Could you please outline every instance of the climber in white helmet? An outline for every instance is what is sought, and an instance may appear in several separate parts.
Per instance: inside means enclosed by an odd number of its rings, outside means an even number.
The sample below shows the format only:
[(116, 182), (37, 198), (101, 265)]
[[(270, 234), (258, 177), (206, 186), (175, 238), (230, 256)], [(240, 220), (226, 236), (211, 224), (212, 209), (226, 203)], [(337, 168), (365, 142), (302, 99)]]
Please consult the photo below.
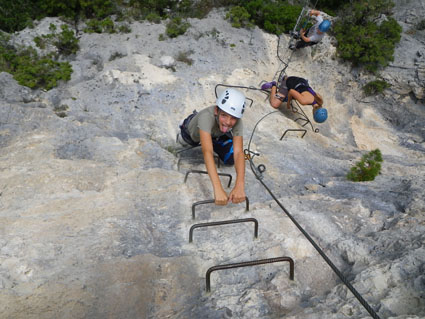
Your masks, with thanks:
[[(213, 187), (215, 203), (217, 205), (225, 205), (229, 202), (238, 203), (245, 201), (245, 192), (244, 188), (245, 172), (245, 160), (243, 150), (243, 131), (242, 118), (245, 108), (245, 98), (244, 94), (237, 90), (232, 88), (228, 88), (221, 93), (218, 97), (215, 105), (203, 109), (199, 113), (195, 111), (180, 124), (180, 133), (177, 140), (183, 145), (201, 146), (207, 171)], [(221, 184), (214, 161), (214, 152), (218, 154), (219, 158), (227, 165), (235, 165), (236, 179), (235, 185), (229, 195), (225, 191)]]

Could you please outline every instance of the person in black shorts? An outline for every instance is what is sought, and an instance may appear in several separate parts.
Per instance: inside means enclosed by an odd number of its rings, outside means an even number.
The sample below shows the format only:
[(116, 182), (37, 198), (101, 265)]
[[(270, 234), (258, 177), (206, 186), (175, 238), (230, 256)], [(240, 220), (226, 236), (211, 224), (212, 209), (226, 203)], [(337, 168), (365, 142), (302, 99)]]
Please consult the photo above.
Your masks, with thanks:
[(287, 102), (287, 108), (290, 109), (292, 99), (294, 99), (303, 105), (312, 105), (313, 109), (313, 118), (318, 123), (322, 123), (326, 120), (328, 116), (326, 108), (323, 107), (323, 100), (321, 96), (311, 88), (306, 79), (300, 77), (290, 76), (285, 76), (278, 87), (275, 81), (264, 83), (261, 87), (262, 90), (270, 90), (270, 96), (269, 100), (272, 107), (278, 109), (283, 102)]

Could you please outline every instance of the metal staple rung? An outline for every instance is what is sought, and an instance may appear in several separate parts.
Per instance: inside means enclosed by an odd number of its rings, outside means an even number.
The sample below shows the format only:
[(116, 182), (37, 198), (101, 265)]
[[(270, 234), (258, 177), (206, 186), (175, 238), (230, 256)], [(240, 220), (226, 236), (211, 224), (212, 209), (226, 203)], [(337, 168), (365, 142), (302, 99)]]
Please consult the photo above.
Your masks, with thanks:
[(303, 132), (302, 136), (300, 137), (303, 138), (307, 132), (307, 130), (305, 129), (288, 129), (286, 130), (285, 131), (281, 137), (280, 140), (282, 140), (286, 134), (288, 132), (292, 131)]
[[(195, 219), (195, 210), (196, 206), (206, 204), (216, 203), (214, 199), (208, 199), (210, 200), (205, 200), (196, 202), (192, 204), (192, 219)], [(249, 211), (249, 201), (248, 197), (245, 197), (246, 207), (246, 211)]]
[(290, 274), (289, 278), (290, 280), (294, 280), (294, 262), (292, 258), (291, 257), (283, 256), (285, 257), (281, 257), (266, 259), (237, 263), (222, 265), (220, 265), (214, 266), (208, 269), (206, 273), (206, 291), (210, 293), (210, 277), (212, 272), (218, 270), (230, 269), (235, 268), (265, 264), (273, 263), (283, 261), (289, 262), (290, 266)]
[[(184, 183), (186, 183), (188, 176), (191, 173), (205, 174), (208, 175), (208, 173), (207, 171), (197, 170), (191, 170), (187, 171), (184, 179)], [(229, 177), (228, 187), (230, 187), (232, 180), (232, 176), (231, 174), (223, 173), (218, 173), (219, 176), (224, 176)]]
[(196, 225), (191, 226), (189, 233), (189, 242), (193, 242), (193, 232), (195, 228), (214, 226), (230, 224), (239, 223), (250, 222), (254, 222), (254, 235), (256, 239), (258, 236), (258, 223), (257, 219), (253, 218), (246, 218), (244, 219), (240, 219), (224, 221), (220, 221), (204, 223), (194, 224)]
[(295, 119), (295, 122), (302, 121), (306, 122), (300, 126), (304, 127), (309, 124), (313, 132), (318, 133), (319, 131), (319, 129), (314, 127), (312, 123), (301, 107), (297, 101), (295, 101), (298, 107), (296, 107), (291, 104), (292, 110), (292, 111), (300, 116), (302, 116)]

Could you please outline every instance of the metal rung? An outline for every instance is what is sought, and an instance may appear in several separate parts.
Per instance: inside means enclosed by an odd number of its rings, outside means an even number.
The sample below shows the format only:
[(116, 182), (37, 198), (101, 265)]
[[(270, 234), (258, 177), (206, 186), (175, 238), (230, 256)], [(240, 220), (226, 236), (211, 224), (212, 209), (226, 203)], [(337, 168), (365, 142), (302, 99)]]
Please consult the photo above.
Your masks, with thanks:
[(280, 140), (282, 140), (284, 136), (285, 136), (288, 131), (296, 131), (303, 132), (302, 136), (300, 137), (303, 138), (307, 132), (307, 130), (305, 129), (289, 129), (285, 130), (285, 131), (281, 137)]
[(301, 121), (305, 121), (305, 123), (301, 125), (303, 127), (312, 122), (310, 120), (306, 118), (300, 118), (302, 117), (295, 119), (294, 121), (296, 122), (300, 120)]
[(312, 131), (316, 133), (320, 132), (319, 131), (319, 129), (314, 127), (312, 123), (308, 117), (300, 106), (298, 102), (293, 100), (297, 105), (297, 106), (292, 105), (292, 102), (291, 104), (292, 112), (297, 114), (301, 117), (296, 118), (298, 119), (293, 120), (298, 123), (298, 121), (304, 121), (304, 124), (299, 124), (303, 127), (307, 126), (305, 125), (310, 125)]
[[(197, 170), (191, 170), (187, 171), (184, 179), (184, 183), (186, 183), (188, 176), (191, 173), (205, 174), (208, 175), (208, 173), (207, 171)], [(225, 176), (229, 177), (228, 187), (230, 187), (232, 180), (232, 176), (231, 174), (223, 173), (218, 173), (219, 176)]]
[[(196, 202), (192, 204), (192, 219), (195, 219), (195, 207), (199, 205), (215, 203), (215, 200), (213, 199), (209, 199), (211, 200), (205, 200)], [(245, 197), (246, 207), (246, 211), (249, 211), (249, 201), (248, 197)]]
[(244, 218), (246, 219), (241, 219), (224, 221), (220, 221), (204, 223), (194, 224), (196, 225), (191, 226), (189, 233), (189, 242), (191, 243), (193, 240), (193, 232), (195, 228), (214, 226), (230, 224), (239, 223), (250, 222), (254, 222), (254, 235), (256, 239), (258, 236), (258, 223), (257, 219), (253, 218)]
[(249, 266), (253, 266), (262, 264), (266, 264), (284, 261), (289, 262), (290, 266), (290, 273), (289, 278), (290, 280), (294, 280), (294, 262), (292, 258), (284, 256), (285, 257), (280, 257), (260, 260), (229, 264), (223, 265), (219, 265), (209, 268), (206, 273), (206, 291), (210, 293), (210, 277), (212, 272), (218, 270), (230, 269)]

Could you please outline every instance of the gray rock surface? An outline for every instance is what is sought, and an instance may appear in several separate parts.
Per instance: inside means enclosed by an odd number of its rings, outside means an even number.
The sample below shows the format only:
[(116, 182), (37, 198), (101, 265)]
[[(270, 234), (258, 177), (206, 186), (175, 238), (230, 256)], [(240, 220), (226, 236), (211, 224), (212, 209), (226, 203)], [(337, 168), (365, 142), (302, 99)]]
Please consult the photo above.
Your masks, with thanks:
[[(81, 48), (72, 64), (74, 71), (71, 81), (47, 92), (30, 90), (17, 84), (9, 74), (0, 73), (0, 318), (367, 318), (368, 314), (256, 179), (247, 164), (246, 191), (250, 201), (250, 212), (245, 212), (244, 205), (198, 206), (195, 220), (191, 220), (191, 204), (197, 201), (212, 198), (212, 190), (207, 176), (190, 174), (185, 185), (183, 181), (187, 169), (204, 169), (200, 149), (184, 153), (179, 161), (175, 154), (178, 123), (195, 109), (199, 110), (215, 102), (215, 85), (222, 84), (259, 87), (261, 80), (271, 80), (282, 67), (276, 56), (277, 38), (258, 29), (234, 29), (223, 19), (225, 11), (217, 10), (203, 20), (193, 19), (186, 35), (158, 42), (159, 34), (164, 33), (166, 25), (133, 22), (129, 34), (81, 34)], [(323, 95), (331, 117), (314, 133), (309, 126), (303, 139), (296, 131), (279, 140), (285, 129), (301, 129), (297, 116), (283, 109), (264, 118), (256, 128), (251, 147), (262, 155), (255, 157), (255, 164), (265, 164), (264, 181), (292, 215), (299, 222), (382, 318), (425, 318), (425, 259), (424, 236), (425, 162), (423, 33), (410, 34), (405, 30), (420, 17), (421, 2), (399, 1), (395, 15), (404, 25), (403, 39), (397, 49), (393, 65), (381, 73), (393, 86), (378, 97), (365, 99), (360, 91), (369, 76), (337, 60), (331, 37), (326, 37), (320, 45), (295, 52), (286, 73), (306, 77), (314, 89)], [(379, 147), (384, 158), (381, 174), (373, 182), (351, 183), (344, 176), (363, 153)], [(289, 266), (283, 263), (213, 272), (210, 293), (205, 293), (205, 273), (211, 266), (290, 255), (295, 261), (295, 281), (289, 280)], [(244, 116), (245, 148), (258, 120), (273, 110), (261, 92), (244, 90), (253, 103)], [(259, 237), (255, 240), (251, 223), (195, 229), (193, 243), (188, 243), (189, 228), (196, 223), (255, 216), (259, 222)], [(43, 20), (37, 27), (15, 34), (15, 41), (28, 44), (31, 38), (45, 31), (52, 20)], [(193, 61), (192, 66), (176, 59), (181, 52), (186, 52)], [(289, 57), (286, 47), (288, 39), (282, 35), (282, 57)], [(221, 167), (220, 171), (234, 174), (232, 167)]]

